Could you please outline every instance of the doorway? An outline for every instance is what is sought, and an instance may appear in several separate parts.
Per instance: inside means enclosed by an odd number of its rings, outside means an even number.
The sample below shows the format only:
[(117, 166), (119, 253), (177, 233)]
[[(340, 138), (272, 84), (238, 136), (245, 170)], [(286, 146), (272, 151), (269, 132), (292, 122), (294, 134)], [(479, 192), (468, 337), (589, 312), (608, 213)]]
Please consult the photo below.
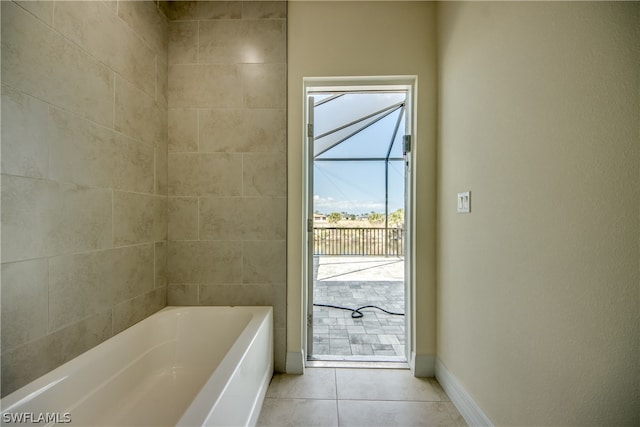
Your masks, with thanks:
[(411, 215), (411, 152), (413, 84), (359, 83), (348, 81), (343, 84), (306, 80), (305, 93), (306, 101), (306, 207), (307, 229), (306, 238), (307, 360), (312, 361), (378, 362), (405, 362), (409, 353), (411, 282), (409, 272), (411, 231), (408, 226)]

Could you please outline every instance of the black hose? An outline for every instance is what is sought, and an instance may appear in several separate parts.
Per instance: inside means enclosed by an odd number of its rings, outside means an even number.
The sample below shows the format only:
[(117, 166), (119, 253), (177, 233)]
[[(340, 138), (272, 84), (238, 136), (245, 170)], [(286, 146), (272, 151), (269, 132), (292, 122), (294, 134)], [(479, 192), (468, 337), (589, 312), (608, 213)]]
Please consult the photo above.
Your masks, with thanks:
[(374, 308), (382, 311), (388, 314), (393, 315), (404, 316), (404, 313), (398, 313), (389, 311), (374, 305), (367, 305), (356, 308), (355, 309), (351, 308), (333, 305), (326, 304), (322, 304), (314, 303), (313, 305), (315, 306), (332, 308), (350, 311), (352, 312), (351, 317), (354, 318), (361, 318), (365, 315), (360, 310), (367, 308)]

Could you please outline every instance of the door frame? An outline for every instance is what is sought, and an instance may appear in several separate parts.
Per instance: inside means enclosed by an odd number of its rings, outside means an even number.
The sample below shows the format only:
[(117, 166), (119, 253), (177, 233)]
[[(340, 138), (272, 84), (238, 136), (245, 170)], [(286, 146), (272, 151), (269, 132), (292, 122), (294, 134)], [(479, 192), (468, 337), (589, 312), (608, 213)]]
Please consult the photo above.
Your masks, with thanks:
[(303, 179), (303, 197), (302, 222), (305, 226), (305, 230), (302, 234), (303, 262), (302, 271), (305, 282), (302, 288), (302, 306), (304, 359), (303, 363), (306, 365), (312, 344), (313, 338), (309, 332), (312, 324), (312, 312), (313, 308), (310, 296), (313, 285), (313, 234), (309, 223), (313, 218), (313, 195), (311, 189), (313, 181), (313, 142), (309, 140), (307, 125), (313, 117), (312, 105), (307, 94), (313, 90), (364, 90), (397, 89), (407, 90), (406, 115), (407, 116), (405, 134), (411, 135), (411, 148), (405, 155), (405, 170), (407, 175), (405, 179), (405, 279), (405, 356), (407, 364), (411, 365), (415, 332), (413, 305), (415, 279), (413, 266), (415, 262), (415, 228), (414, 224), (415, 214), (414, 186), (416, 174), (415, 145), (417, 139), (417, 76), (369, 76), (347, 77), (303, 77), (303, 123), (304, 135), (302, 167)]

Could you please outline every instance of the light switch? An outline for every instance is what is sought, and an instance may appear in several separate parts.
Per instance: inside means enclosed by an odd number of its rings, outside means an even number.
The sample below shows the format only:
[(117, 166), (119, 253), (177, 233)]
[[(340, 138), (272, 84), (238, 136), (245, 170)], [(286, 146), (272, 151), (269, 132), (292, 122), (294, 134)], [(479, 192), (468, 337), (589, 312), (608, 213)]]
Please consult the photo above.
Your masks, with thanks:
[(470, 191), (466, 191), (468, 192), (462, 192), (458, 193), (457, 198), (457, 212), (460, 213), (470, 213), (471, 209), (470, 202)]

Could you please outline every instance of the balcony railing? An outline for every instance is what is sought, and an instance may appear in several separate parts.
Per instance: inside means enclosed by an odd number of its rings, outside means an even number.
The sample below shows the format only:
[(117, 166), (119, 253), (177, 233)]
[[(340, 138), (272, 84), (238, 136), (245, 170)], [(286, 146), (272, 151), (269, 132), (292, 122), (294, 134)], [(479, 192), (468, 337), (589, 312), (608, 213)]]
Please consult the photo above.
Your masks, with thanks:
[(404, 230), (400, 228), (352, 228), (330, 227), (313, 228), (314, 244), (314, 255), (363, 255), (404, 256)]

